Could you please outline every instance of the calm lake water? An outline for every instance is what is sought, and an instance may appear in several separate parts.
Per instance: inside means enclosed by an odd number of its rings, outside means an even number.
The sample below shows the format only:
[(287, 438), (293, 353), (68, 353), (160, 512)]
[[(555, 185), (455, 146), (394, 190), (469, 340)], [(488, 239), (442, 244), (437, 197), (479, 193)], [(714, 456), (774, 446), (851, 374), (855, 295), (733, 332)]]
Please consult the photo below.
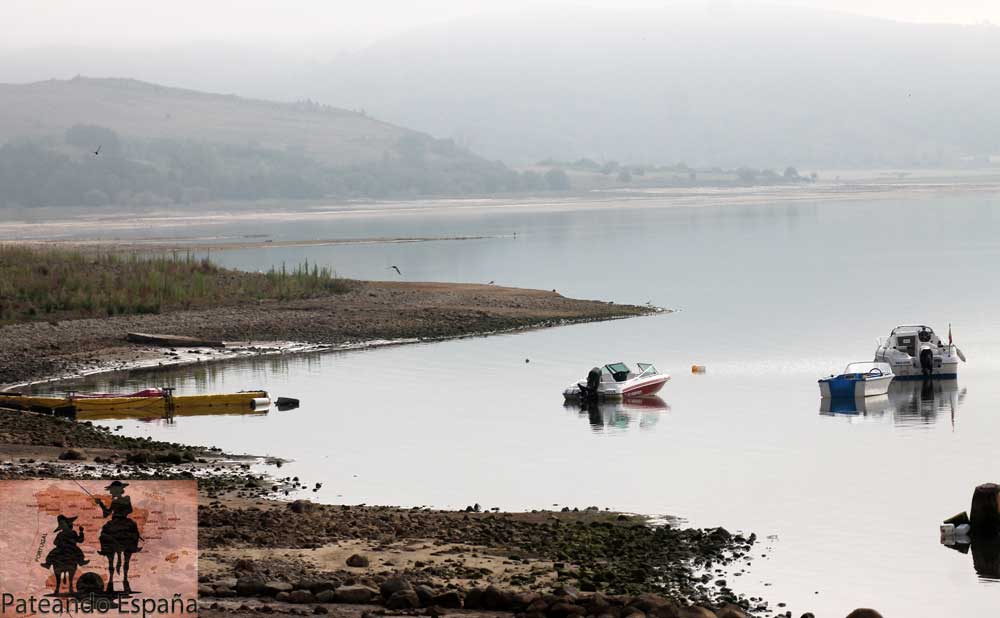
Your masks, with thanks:
[[(483, 282), (558, 290), (568, 296), (660, 305), (679, 310), (672, 314), (498, 336), (352, 352), (251, 360), (123, 378), (91, 379), (97, 388), (175, 384), (182, 392), (239, 390), (254, 387), (302, 399), (301, 409), (256, 416), (204, 417), (124, 424), (126, 433), (295, 459), (279, 472), (324, 485), (313, 497), (332, 502), (524, 509), (595, 505), (634, 512), (680, 516), (695, 525), (754, 531), (764, 542), (748, 574), (729, 580), (737, 591), (786, 602), (796, 616), (806, 610), (838, 618), (857, 606), (875, 606), (887, 616), (983, 615), (1000, 604), (996, 556), (976, 549), (977, 559), (939, 545), (938, 523), (968, 506), (975, 484), (1000, 480), (996, 446), (1000, 431), (1000, 387), (997, 382), (1000, 338), (1000, 197), (981, 195), (680, 208), (663, 198), (613, 202), (582, 209), (412, 209), (388, 217), (355, 213), (292, 221), (230, 224), (244, 234), (267, 233), (275, 239), (491, 235), (483, 240), (256, 249), (212, 253), (217, 262), (254, 270), (309, 259), (353, 278), (391, 279), (398, 264), (406, 280)], [(927, 323), (944, 335), (952, 323), (956, 342), (969, 358), (957, 381), (935, 385), (901, 384), (859, 413), (823, 411), (816, 380), (854, 360), (872, 360), (875, 337), (908, 323)], [(649, 360), (673, 375), (658, 407), (609, 406), (589, 413), (563, 406), (561, 390), (595, 364)], [(186, 233), (211, 233), (215, 226), (185, 228)], [(691, 375), (692, 363), (707, 365), (707, 374)]]

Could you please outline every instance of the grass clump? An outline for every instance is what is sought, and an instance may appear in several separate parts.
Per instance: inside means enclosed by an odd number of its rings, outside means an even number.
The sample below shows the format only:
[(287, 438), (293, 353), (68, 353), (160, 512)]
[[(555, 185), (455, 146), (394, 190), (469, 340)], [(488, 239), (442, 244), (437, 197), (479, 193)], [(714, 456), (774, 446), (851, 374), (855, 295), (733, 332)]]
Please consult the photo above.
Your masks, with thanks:
[(351, 282), (340, 278), (328, 268), (306, 262), (289, 269), (284, 266), (265, 273), (252, 273), (223, 268), (210, 261), (188, 254), (154, 255), (99, 253), (72, 250), (0, 245), (0, 323), (158, 313), (174, 310), (208, 308), (268, 300), (292, 300), (320, 297), (346, 292), (351, 288)]

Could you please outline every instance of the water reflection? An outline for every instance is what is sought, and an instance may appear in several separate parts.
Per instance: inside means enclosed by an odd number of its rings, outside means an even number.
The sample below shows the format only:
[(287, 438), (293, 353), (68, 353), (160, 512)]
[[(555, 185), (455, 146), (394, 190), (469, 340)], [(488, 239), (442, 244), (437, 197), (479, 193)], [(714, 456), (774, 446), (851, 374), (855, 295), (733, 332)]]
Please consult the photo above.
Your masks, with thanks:
[(625, 430), (637, 424), (640, 430), (650, 430), (658, 423), (660, 414), (670, 410), (669, 405), (657, 396), (648, 398), (636, 399), (628, 399), (620, 401), (590, 402), (564, 402), (564, 408), (575, 411), (582, 417), (587, 417), (593, 431), (598, 433), (608, 431)]
[(954, 424), (956, 413), (966, 394), (966, 388), (959, 389), (957, 380), (925, 380), (923, 381), (895, 381), (890, 388), (889, 396), (893, 400), (894, 414), (897, 424), (906, 425), (934, 423), (939, 415), (946, 413)]
[(879, 396), (851, 398), (847, 397), (821, 398), (820, 413), (826, 415), (836, 415), (859, 416), (874, 418), (882, 418), (891, 405), (889, 394), (877, 395)]
[(1000, 538), (986, 539), (973, 538), (972, 540), (943, 544), (947, 547), (963, 554), (972, 553), (973, 568), (980, 579), (991, 581), (1000, 581)]
[(965, 398), (967, 389), (959, 387), (957, 380), (940, 380), (906, 381), (896, 380), (891, 384), (888, 394), (871, 397), (843, 398), (822, 398), (820, 404), (820, 415), (841, 416), (874, 420), (888, 417), (899, 426), (924, 425), (935, 423), (940, 415), (947, 414), (950, 422), (954, 424), (958, 410)]
[[(219, 363), (202, 363), (171, 367), (150, 367), (105, 373), (33, 385), (28, 390), (33, 394), (63, 394), (69, 390), (81, 392), (123, 392), (140, 390), (146, 388), (174, 388), (178, 394), (199, 394), (217, 392), (224, 388), (225, 379), (235, 373), (241, 376), (243, 382), (261, 387), (279, 377), (287, 376), (293, 369), (307, 372), (321, 366), (321, 352), (291, 355), (278, 354), (236, 358)], [(241, 385), (240, 389), (248, 389), (253, 387)]]

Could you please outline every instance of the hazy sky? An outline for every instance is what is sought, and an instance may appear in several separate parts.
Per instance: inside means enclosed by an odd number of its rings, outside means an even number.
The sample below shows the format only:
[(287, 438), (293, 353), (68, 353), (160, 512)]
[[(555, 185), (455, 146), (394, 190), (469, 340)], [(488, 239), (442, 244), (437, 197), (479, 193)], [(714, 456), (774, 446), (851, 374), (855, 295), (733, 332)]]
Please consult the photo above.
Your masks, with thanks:
[[(79, 0), (0, 0), (0, 22), (5, 33), (0, 45), (12, 48), (51, 46), (128, 47), (211, 41), (273, 45), (292, 50), (311, 47), (348, 48), (415, 27), (469, 15), (501, 11), (520, 11), (541, 7), (556, 8), (593, 7), (648, 8), (680, 3), (719, 6), (748, 4), (747, 0), (497, 0)], [(808, 6), (900, 20), (963, 23), (989, 21), (1000, 24), (1000, 0), (777, 0), (771, 4)]]

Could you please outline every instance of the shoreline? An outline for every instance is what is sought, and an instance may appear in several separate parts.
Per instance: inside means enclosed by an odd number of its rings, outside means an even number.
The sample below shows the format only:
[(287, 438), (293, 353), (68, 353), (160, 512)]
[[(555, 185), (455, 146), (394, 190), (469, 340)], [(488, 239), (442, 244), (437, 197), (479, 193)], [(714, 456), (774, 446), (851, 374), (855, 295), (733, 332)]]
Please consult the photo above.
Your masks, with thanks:
[[(328, 351), (343, 351), (518, 332), (523, 330), (664, 313), (664, 309), (567, 298), (555, 292), (473, 284), (377, 282), (358, 282), (354, 290), (332, 297), (293, 301), (269, 301), (248, 305), (137, 315), (17, 323), (0, 327), (0, 389), (22, 387), (107, 372), (152, 369), (222, 361), (251, 356)], [(227, 348), (174, 348), (126, 343), (127, 332), (152, 332), (228, 341)]]
[[(54, 243), (106, 245), (123, 242), (140, 245), (155, 239), (139, 236), (129, 239), (113, 236), (117, 232), (182, 225), (224, 226), (237, 221), (310, 221), (333, 217), (346, 218), (414, 216), (432, 213), (479, 214), (495, 210), (526, 212), (557, 212), (629, 207), (694, 208), (712, 206), (771, 206), (815, 202), (933, 197), (944, 194), (1000, 194), (999, 172), (965, 177), (932, 175), (896, 181), (886, 178), (863, 177), (805, 185), (766, 185), (743, 187), (640, 187), (533, 195), (422, 198), (411, 200), (273, 200), (179, 204), (168, 210), (158, 207), (78, 207), (0, 208), (0, 233), (26, 244), (45, 244)], [(351, 238), (314, 241), (319, 243), (396, 242), (422, 242), (442, 240), (470, 240), (476, 237), (402, 237), (398, 238)], [(170, 237), (167, 245), (188, 246), (189, 239)], [(238, 238), (231, 248), (239, 248), (245, 239)], [(89, 232), (100, 233), (101, 237), (81, 235)], [(212, 241), (226, 237), (213, 234)]]

